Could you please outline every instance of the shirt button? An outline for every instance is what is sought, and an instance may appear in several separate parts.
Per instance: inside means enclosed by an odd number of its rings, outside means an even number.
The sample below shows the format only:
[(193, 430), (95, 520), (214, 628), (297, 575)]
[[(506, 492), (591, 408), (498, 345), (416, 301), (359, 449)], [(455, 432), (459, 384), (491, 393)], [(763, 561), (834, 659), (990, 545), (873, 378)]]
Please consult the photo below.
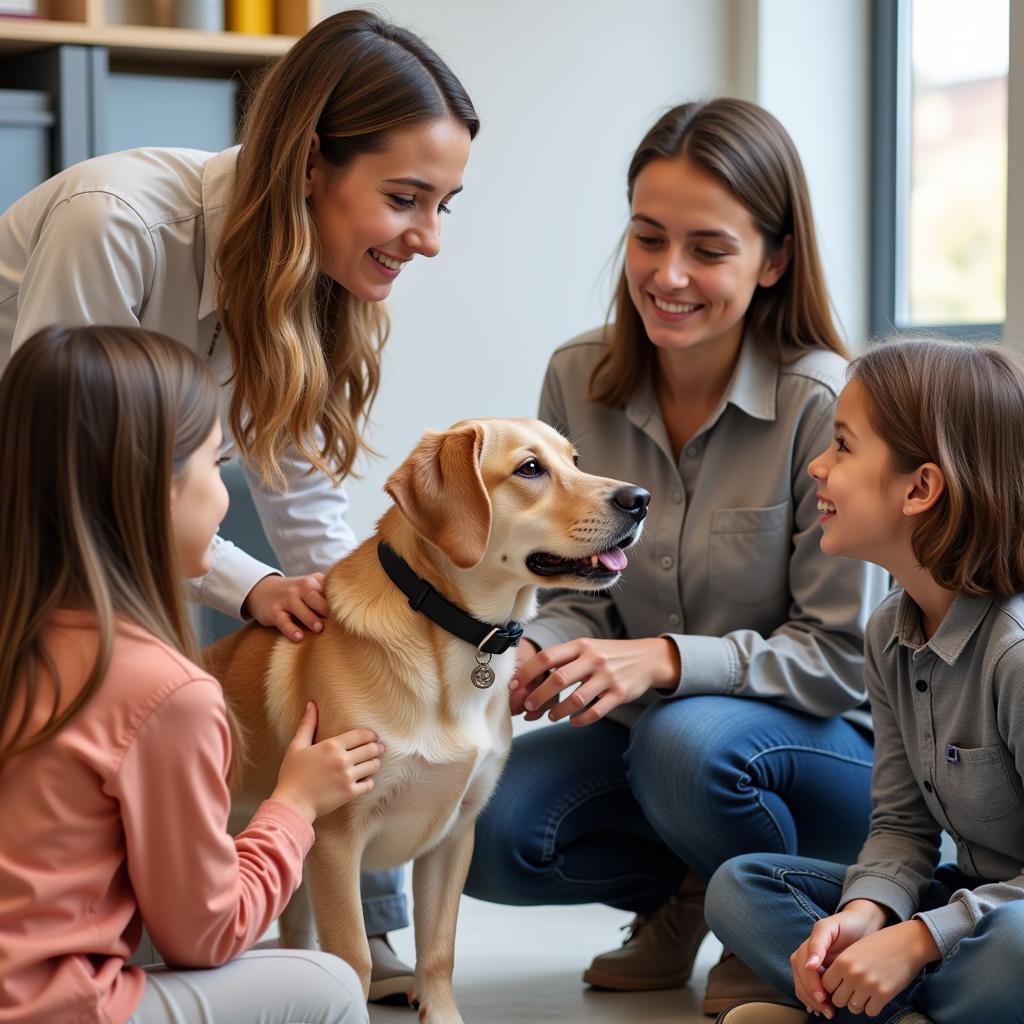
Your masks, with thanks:
[(929, 793), (933, 793), (933, 787), (931, 783), (926, 780), (923, 784), (924, 789)]
[(920, 679), (916, 681), (915, 686), (918, 691), (924, 693), (928, 688), (927, 682)]
[(680, 622), (680, 616), (675, 613), (671, 613), (668, 618), (669, 624), (673, 626), (678, 626)]
[(673, 560), (671, 556), (665, 555), (660, 560), (660, 564), (663, 569), (668, 570), (672, 568), (673, 564)]
[(698, 455), (700, 450), (698, 446), (694, 445), (690, 445), (686, 450), (686, 455), (692, 458)]
[(683, 496), (681, 491), (674, 490), (671, 495), (672, 501), (678, 504), (682, 502)]

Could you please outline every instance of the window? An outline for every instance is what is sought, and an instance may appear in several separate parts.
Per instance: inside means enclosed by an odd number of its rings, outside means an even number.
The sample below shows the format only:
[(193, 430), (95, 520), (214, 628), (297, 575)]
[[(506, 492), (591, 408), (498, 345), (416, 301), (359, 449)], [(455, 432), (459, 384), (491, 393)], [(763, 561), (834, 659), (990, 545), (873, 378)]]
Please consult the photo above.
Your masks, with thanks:
[(963, 4), (954, 0), (875, 0), (875, 210), (872, 327), (877, 334), (893, 329), (935, 329), (958, 335), (997, 334), (1005, 317), (1006, 193), (1007, 187), (1007, 81), (1009, 42), (1009, 0), (973, 0), (966, 16)]

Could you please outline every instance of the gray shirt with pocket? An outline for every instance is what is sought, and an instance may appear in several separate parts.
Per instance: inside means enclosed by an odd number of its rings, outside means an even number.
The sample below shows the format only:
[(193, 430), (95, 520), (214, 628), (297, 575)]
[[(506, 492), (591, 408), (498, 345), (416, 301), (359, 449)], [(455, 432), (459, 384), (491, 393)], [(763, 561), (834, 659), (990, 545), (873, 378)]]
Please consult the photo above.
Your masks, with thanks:
[[(645, 383), (622, 409), (611, 409), (586, 397), (592, 369), (605, 348), (600, 329), (567, 343), (552, 356), (540, 401), (540, 417), (562, 431), (577, 445), (583, 470), (646, 487), (653, 494), (642, 540), (627, 552), (630, 563), (616, 587), (596, 597), (561, 591), (547, 598), (525, 635), (541, 648), (580, 637), (635, 638), (665, 635), (677, 645), (682, 670), (673, 696), (724, 694), (768, 700), (820, 717), (844, 714), (866, 726), (870, 720), (864, 708), (863, 635), (870, 613), (886, 593), (888, 576), (877, 566), (821, 554), (815, 481), (806, 473), (809, 461), (832, 443), (834, 403), (845, 381), (846, 362), (838, 355), (820, 350), (789, 354), (786, 366), (774, 362), (748, 336), (721, 403), (675, 459), (651, 380)], [(658, 698), (651, 695), (612, 715), (630, 725), (644, 703)]]
[[(983, 914), (1006, 902), (1024, 898), (1024, 783), (1024, 594), (1010, 598), (958, 596), (932, 638), (924, 639), (917, 605), (899, 588), (890, 595), (872, 617), (867, 634), (865, 673), (877, 732), (870, 834), (856, 864), (848, 870), (842, 903), (863, 897), (886, 907), (901, 921), (916, 915), (926, 924), (944, 957), (972, 932)], [(914, 915), (938, 862), (941, 830), (948, 832), (956, 843), (958, 868), (980, 882), (975, 888), (957, 890), (946, 905)]]

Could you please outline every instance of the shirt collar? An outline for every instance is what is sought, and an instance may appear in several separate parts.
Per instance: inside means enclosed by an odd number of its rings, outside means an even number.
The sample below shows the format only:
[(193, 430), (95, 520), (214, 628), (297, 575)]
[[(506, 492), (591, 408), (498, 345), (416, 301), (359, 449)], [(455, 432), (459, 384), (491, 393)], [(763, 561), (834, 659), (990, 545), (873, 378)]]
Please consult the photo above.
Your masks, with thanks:
[(897, 642), (915, 651), (927, 647), (948, 665), (952, 666), (977, 631), (995, 600), (992, 596), (972, 597), (958, 594), (935, 634), (928, 640), (924, 639), (919, 607), (904, 590), (900, 596), (893, 631), (884, 648), (887, 653)]
[[(755, 419), (774, 421), (777, 413), (776, 407), (779, 367), (748, 334), (744, 336), (737, 362), (721, 403), (711, 418), (708, 426), (714, 425), (726, 404), (731, 404)], [(635, 426), (642, 429), (658, 408), (652, 371), (641, 383), (626, 405), (626, 415)]]
[(218, 287), (219, 281), (216, 263), (216, 258), (222, 235), (227, 208), (234, 182), (239, 147), (235, 146), (216, 154), (204, 165), (202, 177), (202, 199), (205, 249), (202, 286), (197, 319), (202, 320), (217, 310)]

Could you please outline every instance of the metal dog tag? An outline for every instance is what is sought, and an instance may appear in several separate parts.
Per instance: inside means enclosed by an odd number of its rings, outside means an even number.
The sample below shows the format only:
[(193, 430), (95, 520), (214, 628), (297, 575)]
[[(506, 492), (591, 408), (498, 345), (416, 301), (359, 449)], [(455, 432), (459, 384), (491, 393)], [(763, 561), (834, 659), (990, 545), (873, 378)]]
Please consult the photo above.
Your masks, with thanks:
[(478, 663), (471, 674), (471, 680), (474, 686), (481, 689), (489, 688), (495, 682), (495, 672), (486, 664), (482, 663)]

